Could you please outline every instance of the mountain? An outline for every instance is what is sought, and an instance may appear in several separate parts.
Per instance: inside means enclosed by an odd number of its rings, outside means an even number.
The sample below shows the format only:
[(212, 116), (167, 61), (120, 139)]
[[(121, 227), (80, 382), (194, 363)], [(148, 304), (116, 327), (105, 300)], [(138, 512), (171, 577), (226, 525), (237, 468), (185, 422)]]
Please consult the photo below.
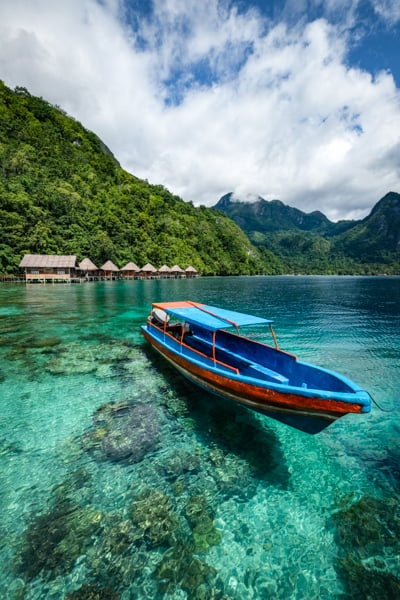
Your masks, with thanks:
[(335, 241), (336, 246), (353, 258), (362, 257), (364, 262), (384, 262), (388, 257), (393, 256), (399, 266), (400, 258), (400, 194), (393, 192), (389, 192), (375, 205), (369, 215), (361, 221), (355, 223), (354, 226), (345, 233), (337, 237)]
[(111, 152), (99, 138), (61, 110), (42, 99), (31, 95), (25, 88), (17, 87), (13, 92), (0, 81), (0, 273), (18, 272), (18, 265), (23, 253), (52, 254), (76, 254), (78, 258), (89, 257), (98, 265), (109, 259), (121, 266), (131, 260), (140, 265), (150, 262), (158, 266), (178, 263), (184, 268), (191, 264), (203, 274), (249, 274), (283, 272), (283, 263), (264, 248), (256, 249), (237, 225), (219, 211), (203, 207), (197, 208), (173, 195), (161, 185), (152, 185), (124, 171)]
[(324, 231), (328, 230), (330, 226), (335, 225), (322, 213), (318, 210), (308, 214), (298, 209), (286, 205), (279, 200), (267, 201), (260, 197), (254, 202), (249, 203), (234, 199), (233, 194), (230, 193), (223, 196), (214, 207), (227, 214), (245, 231), (251, 231), (255, 230), (262, 233), (283, 230), (294, 229), (298, 229), (306, 231)]
[(214, 207), (226, 214), (238, 224), (258, 248), (267, 249), (276, 255), (284, 262), (286, 271), (308, 273), (376, 273), (381, 272), (400, 273), (400, 194), (391, 191), (376, 204), (369, 215), (364, 220), (332, 222), (319, 211), (308, 213), (286, 205), (278, 200), (267, 201), (260, 197), (254, 202), (245, 202), (235, 199), (233, 194), (225, 194)]

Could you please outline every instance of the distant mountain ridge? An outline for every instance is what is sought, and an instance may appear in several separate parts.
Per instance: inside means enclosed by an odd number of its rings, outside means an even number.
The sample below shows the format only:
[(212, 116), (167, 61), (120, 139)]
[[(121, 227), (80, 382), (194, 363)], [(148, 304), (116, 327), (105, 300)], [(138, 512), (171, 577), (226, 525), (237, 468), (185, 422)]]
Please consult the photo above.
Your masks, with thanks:
[(400, 274), (400, 194), (389, 191), (373, 208), (368, 216), (361, 220), (332, 222), (320, 210), (307, 213), (287, 205), (278, 200), (268, 201), (259, 196), (255, 202), (245, 202), (235, 198), (232, 192), (222, 196), (214, 207), (223, 212), (238, 224), (257, 247), (267, 249), (283, 260), (289, 270), (308, 272), (328, 272), (332, 269), (336, 272), (374, 272), (378, 269)]
[(215, 208), (224, 212), (236, 221), (245, 231), (251, 229), (252, 224), (256, 227), (257, 231), (265, 232), (296, 228), (306, 231), (316, 230), (319, 231), (324, 231), (334, 224), (320, 211), (314, 211), (310, 213), (306, 213), (296, 208), (285, 205), (281, 200), (274, 200), (268, 201), (259, 196), (257, 201), (253, 202), (245, 202), (233, 199), (233, 193), (229, 193), (221, 197)]

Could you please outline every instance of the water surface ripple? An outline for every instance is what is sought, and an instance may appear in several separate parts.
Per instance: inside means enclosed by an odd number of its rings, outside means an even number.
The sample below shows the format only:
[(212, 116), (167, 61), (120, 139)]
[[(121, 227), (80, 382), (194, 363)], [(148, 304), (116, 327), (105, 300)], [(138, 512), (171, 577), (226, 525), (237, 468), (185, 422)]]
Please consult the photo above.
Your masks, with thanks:
[[(76, 285), (0, 286), (0, 535), (0, 587), (3, 597), (12, 600), (107, 600), (160, 599), (191, 600), (400, 598), (400, 515), (398, 510), (400, 485), (399, 417), (400, 361), (400, 277), (239, 277), (190, 280), (110, 282)], [(375, 408), (368, 416), (345, 416), (319, 435), (310, 436), (209, 395), (184, 380), (145, 346), (139, 331), (153, 301), (189, 299), (273, 318), (281, 347), (309, 361), (345, 374), (368, 390), (385, 411)], [(262, 330), (253, 332), (263, 340)]]

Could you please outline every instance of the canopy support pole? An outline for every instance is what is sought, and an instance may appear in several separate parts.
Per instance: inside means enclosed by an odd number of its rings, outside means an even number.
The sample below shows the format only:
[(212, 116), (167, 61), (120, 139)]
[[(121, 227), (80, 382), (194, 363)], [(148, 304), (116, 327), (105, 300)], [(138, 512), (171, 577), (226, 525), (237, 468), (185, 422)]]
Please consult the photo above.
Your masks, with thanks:
[(276, 336), (272, 326), (270, 323), (269, 327), (274, 341), (275, 347), (278, 351), (279, 349)]
[(216, 337), (216, 331), (213, 331), (212, 342), (212, 353), (214, 364), (215, 366), (216, 360), (216, 351), (215, 347)]

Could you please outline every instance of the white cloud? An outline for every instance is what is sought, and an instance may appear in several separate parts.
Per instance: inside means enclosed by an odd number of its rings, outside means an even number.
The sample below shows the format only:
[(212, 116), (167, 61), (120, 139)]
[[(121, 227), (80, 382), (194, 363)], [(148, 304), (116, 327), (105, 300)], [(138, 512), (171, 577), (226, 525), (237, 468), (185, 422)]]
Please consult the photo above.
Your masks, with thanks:
[[(0, 76), (9, 86), (21, 85), (59, 105), (101, 137), (128, 171), (163, 185), (186, 200), (212, 205), (227, 191), (279, 199), (304, 210), (321, 210), (332, 218), (362, 217), (386, 191), (399, 189), (398, 157), (400, 122), (400, 96), (391, 76), (383, 72), (374, 80), (368, 73), (346, 67), (346, 39), (339, 28), (322, 19), (296, 27), (268, 24), (253, 10), (243, 14), (216, 0), (189, 3), (183, 0), (156, 0), (152, 19), (143, 20), (135, 31), (122, 21), (123, 7), (115, 0), (99, 3), (94, 0), (35, 0), (3, 0), (0, 5)], [(180, 101), (171, 104), (171, 97)]]
[(396, 23), (400, 22), (400, 5), (398, 0), (374, 0), (373, 7), (376, 13), (391, 26), (396, 24)]

